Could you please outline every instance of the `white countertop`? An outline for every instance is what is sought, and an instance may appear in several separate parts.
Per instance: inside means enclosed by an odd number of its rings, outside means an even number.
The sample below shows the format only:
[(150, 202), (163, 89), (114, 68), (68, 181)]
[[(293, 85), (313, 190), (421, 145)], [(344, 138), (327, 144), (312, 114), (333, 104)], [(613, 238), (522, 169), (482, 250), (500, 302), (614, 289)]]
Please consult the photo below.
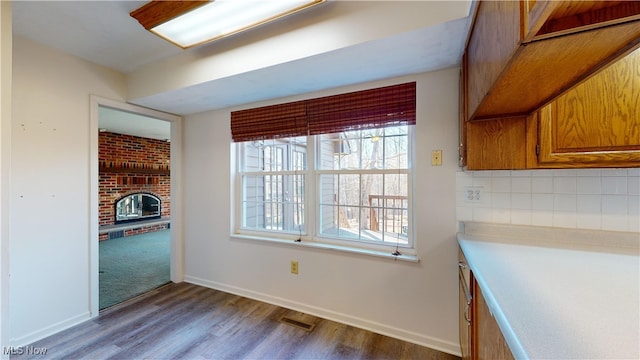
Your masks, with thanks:
[(493, 243), (491, 237), (459, 233), (458, 241), (493, 314), (514, 356), (518, 359), (640, 359), (640, 258), (633, 250), (630, 254), (580, 250), (564, 247), (532, 246), (522, 242), (510, 243), (503, 238)]

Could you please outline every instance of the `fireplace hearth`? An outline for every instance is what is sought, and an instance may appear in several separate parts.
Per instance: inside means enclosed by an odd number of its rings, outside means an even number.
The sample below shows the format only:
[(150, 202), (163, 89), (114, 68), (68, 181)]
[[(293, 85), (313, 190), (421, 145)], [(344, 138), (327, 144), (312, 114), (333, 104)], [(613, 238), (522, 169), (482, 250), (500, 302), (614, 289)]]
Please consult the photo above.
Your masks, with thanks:
[(153, 194), (140, 192), (138, 193), (130, 194), (119, 199), (115, 204), (115, 219), (114, 223), (117, 224), (128, 222), (133, 222), (142, 220), (157, 219), (161, 218), (161, 200)]

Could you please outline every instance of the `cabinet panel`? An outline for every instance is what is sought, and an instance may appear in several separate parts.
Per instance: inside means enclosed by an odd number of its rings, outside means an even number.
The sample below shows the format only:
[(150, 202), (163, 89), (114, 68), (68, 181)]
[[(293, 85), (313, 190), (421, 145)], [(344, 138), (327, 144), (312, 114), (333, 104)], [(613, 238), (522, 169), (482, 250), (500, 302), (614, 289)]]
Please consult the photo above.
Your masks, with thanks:
[(612, 65), (561, 96), (539, 111), (540, 141), (539, 164), (548, 166), (561, 163), (563, 167), (591, 165), (596, 166), (610, 166), (637, 165), (640, 160), (640, 50), (636, 50)]
[(514, 117), (494, 120), (470, 122), (466, 124), (467, 132), (466, 136), (467, 146), (467, 170), (475, 170), (524, 169), (526, 165), (526, 117)]
[(474, 285), (474, 316), (473, 320), (474, 326), (474, 350), (478, 360), (491, 360), (514, 359), (506, 341), (495, 319), (490, 312), (490, 311), (479, 287), (476, 282)]

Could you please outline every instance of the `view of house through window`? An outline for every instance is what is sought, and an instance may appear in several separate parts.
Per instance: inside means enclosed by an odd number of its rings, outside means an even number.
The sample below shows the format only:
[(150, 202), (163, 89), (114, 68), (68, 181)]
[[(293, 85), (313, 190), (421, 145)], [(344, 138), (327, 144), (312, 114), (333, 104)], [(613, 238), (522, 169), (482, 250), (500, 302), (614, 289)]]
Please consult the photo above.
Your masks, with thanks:
[(241, 223), (240, 230), (269, 233), (275, 237), (280, 233), (308, 236), (318, 241), (325, 239), (366, 242), (410, 247), (410, 223), (411, 219), (410, 204), (411, 182), (410, 156), (411, 126), (404, 125), (301, 137), (238, 142), (241, 184)]

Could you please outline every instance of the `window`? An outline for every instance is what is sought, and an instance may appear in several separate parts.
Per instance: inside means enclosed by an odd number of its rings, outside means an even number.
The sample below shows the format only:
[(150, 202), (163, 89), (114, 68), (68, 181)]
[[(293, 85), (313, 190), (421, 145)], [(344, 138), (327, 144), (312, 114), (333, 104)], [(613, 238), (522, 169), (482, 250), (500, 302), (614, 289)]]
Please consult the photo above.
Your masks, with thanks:
[(413, 249), (412, 232), (412, 158), (413, 140), (412, 129), (415, 124), (415, 82), (400, 85), (240, 111), (231, 113), (231, 128), (237, 151), (237, 173), (236, 191), (238, 202), (236, 233), (274, 239), (283, 239), (371, 250)]
[[(241, 142), (237, 144), (239, 156), (239, 169), (241, 218), (239, 232), (262, 234), (271, 237), (288, 236), (312, 241), (367, 244), (397, 247), (413, 247), (410, 239), (411, 213), (410, 209), (411, 179), (410, 156), (411, 126), (395, 126), (386, 128), (351, 131), (302, 137)], [(309, 203), (316, 205), (309, 209)], [(312, 228), (306, 224), (316, 224)], [(313, 198), (312, 202), (305, 199)]]
[(375, 243), (408, 245), (409, 215), (409, 126), (398, 126), (379, 129), (345, 132), (336, 137), (334, 133), (316, 136), (318, 142), (317, 163), (318, 189), (319, 235), (347, 240), (356, 240)]
[(240, 170), (242, 185), (241, 189), (242, 229), (264, 231), (291, 232), (301, 233), (304, 229), (305, 183), (307, 148), (306, 136), (294, 138), (254, 141), (238, 143), (241, 156)]

